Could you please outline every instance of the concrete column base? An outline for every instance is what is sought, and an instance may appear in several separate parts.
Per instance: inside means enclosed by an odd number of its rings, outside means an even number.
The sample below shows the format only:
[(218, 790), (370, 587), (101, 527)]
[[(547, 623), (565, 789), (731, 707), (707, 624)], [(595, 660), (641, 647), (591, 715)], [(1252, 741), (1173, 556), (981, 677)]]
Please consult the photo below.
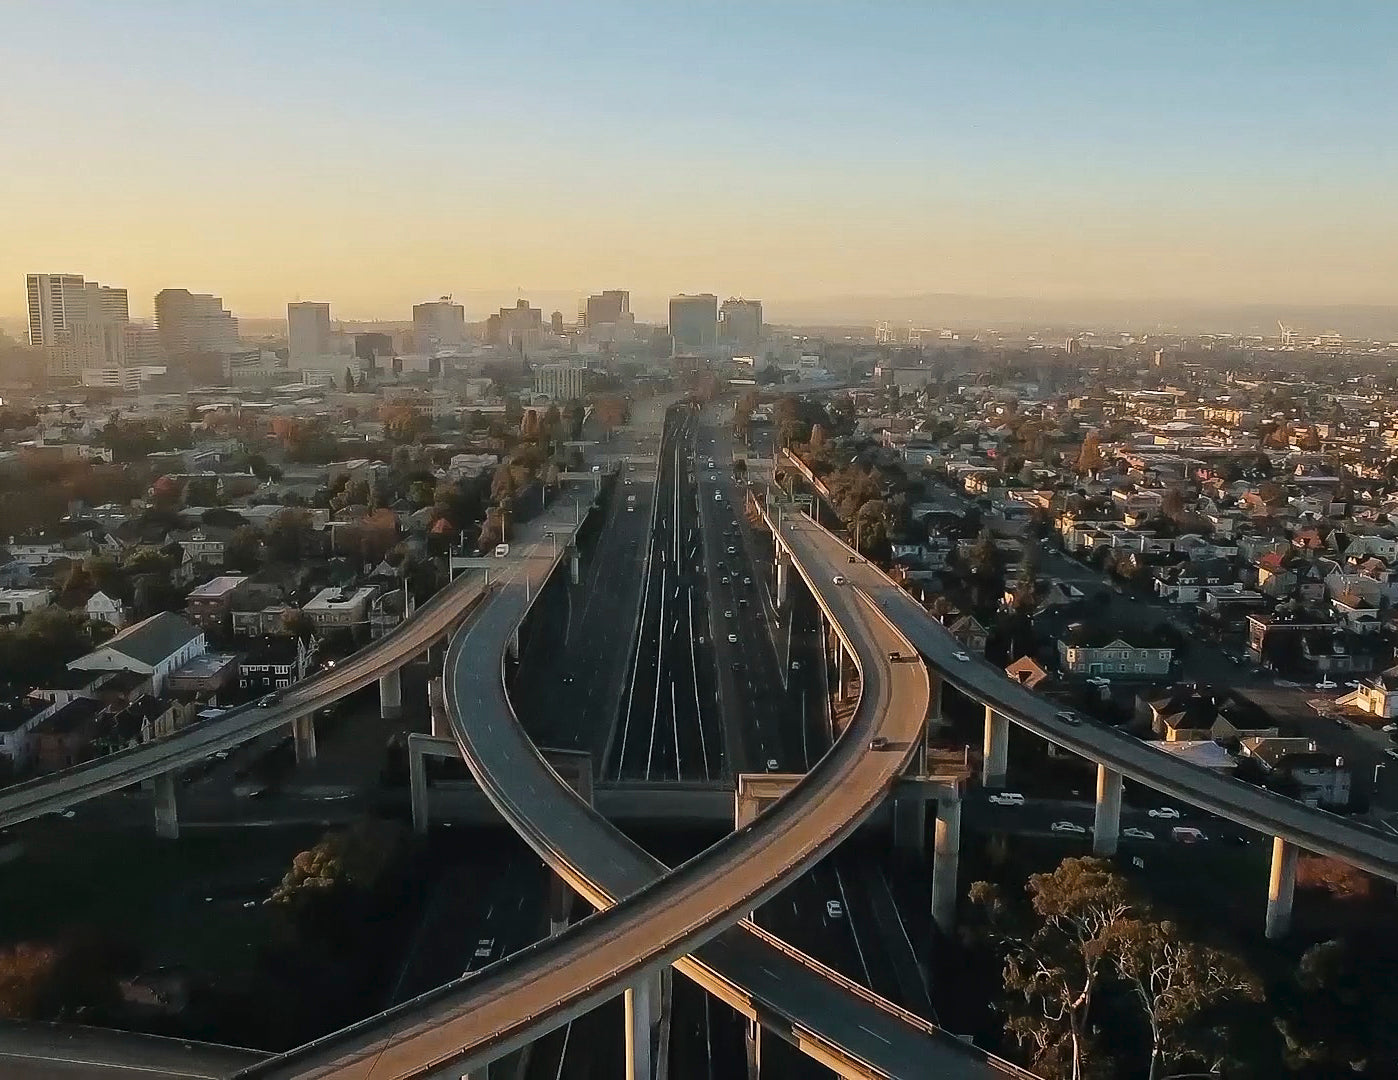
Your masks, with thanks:
[(1122, 774), (1098, 763), (1093, 843), (1094, 855), (1109, 856), (1117, 853), (1119, 839), (1122, 786)]
[(626, 1080), (655, 1080), (653, 1045), (655, 1010), (653, 978), (645, 977), (634, 986), (627, 988), (624, 996), (625, 1004)]
[(292, 730), (294, 739), (295, 757), (298, 764), (309, 762), (315, 760), (317, 751), (316, 738), (316, 733), (313, 714), (308, 713), (294, 719), (292, 723)]
[(982, 772), (982, 782), (985, 787), (1001, 788), (1006, 784), (1009, 721), (1006, 717), (994, 711), (990, 706), (986, 706), (985, 711)]
[(174, 772), (167, 772), (154, 778), (152, 793), (154, 805), (155, 829), (157, 836), (166, 839), (176, 839), (179, 835), (179, 828), (177, 806), (177, 789)]
[(402, 717), (402, 702), (401, 671), (396, 669), (380, 677), (379, 686), (381, 718), (388, 720), (395, 720)]
[(745, 1038), (748, 1080), (759, 1080), (761, 1069), (761, 1026), (755, 1021), (749, 1020)]
[(1278, 836), (1274, 837), (1265, 926), (1266, 939), (1273, 940), (1286, 936), (1290, 932), (1299, 849), (1292, 843)]
[(959, 799), (938, 799), (934, 835), (931, 906), (933, 919), (942, 934), (950, 934), (955, 930), (958, 890), (957, 885), (961, 823), (961, 803)]

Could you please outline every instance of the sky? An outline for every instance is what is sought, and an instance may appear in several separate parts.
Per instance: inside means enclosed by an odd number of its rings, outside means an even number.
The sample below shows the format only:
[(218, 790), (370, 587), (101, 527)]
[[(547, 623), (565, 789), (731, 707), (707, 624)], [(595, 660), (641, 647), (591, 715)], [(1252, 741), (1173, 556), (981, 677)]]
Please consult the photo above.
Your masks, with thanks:
[(217, 292), (241, 316), (277, 316), (291, 298), (330, 300), (336, 318), (409, 318), (411, 303), (449, 293), (469, 296), (468, 319), (522, 295), (626, 288), (648, 297), (689, 290), (781, 300), (936, 293), (1024, 297), (1387, 304), (1398, 300), (1398, 4), (1256, 0), (915, 2), (579, 3), (139, 2), (51, 2), (0, 5), (0, 315), (22, 314), (25, 272), (73, 272), (130, 289), (133, 314), (147, 314), (160, 287)]

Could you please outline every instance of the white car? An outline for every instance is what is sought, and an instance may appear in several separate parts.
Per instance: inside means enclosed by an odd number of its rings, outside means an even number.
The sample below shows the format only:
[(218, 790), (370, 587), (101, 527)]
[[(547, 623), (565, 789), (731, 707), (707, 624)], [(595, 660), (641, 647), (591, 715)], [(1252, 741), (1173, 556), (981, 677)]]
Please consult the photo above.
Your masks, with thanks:
[(992, 805), (1009, 806), (1024, 806), (1026, 801), (1023, 794), (1016, 792), (997, 792), (989, 796), (988, 800)]
[(1386, 733), (1393, 733), (1398, 732), (1398, 723), (1390, 723), (1383, 726), (1381, 730)]
[(1320, 690), (1330, 690), (1338, 688), (1338, 683), (1327, 678), (1315, 684), (1315, 689)]
[(1153, 808), (1148, 811), (1148, 816), (1160, 819), (1179, 819), (1181, 815), (1178, 809), (1167, 806), (1162, 807)]
[(842, 918), (843, 914), (843, 908), (840, 902), (836, 900), (828, 900), (826, 903), (826, 913), (829, 918), (834, 919)]
[(1051, 831), (1057, 833), (1086, 834), (1087, 830), (1084, 826), (1078, 824), (1070, 821), (1054, 821), (1050, 827)]
[(736, 634), (732, 633), (727, 635), (729, 644), (735, 644), (738, 642), (738, 638)]
[(963, 651), (958, 651), (953, 654), (954, 659), (960, 662), (969, 662), (970, 658), (969, 654)]
[(495, 942), (493, 938), (484, 938), (478, 940), (473, 953), (473, 958), (478, 959), (488, 959), (493, 952)]
[(1154, 832), (1136, 827), (1128, 827), (1123, 829), (1121, 835), (1126, 838), (1140, 840), (1155, 840)]
[(773, 773), (779, 771), (779, 766), (777, 760), (773, 758), (768, 758), (765, 764), (766, 772)]
[(729, 619), (733, 618), (733, 612), (730, 610), (726, 610), (724, 613), (724, 617)]
[(801, 664), (798, 658), (791, 661), (790, 668), (793, 671), (799, 671), (801, 668)]
[(842, 585), (846, 582), (846, 578), (842, 575), (836, 574), (832, 580), (834, 585)]
[(722, 495), (716, 492), (714, 496), (714, 501), (722, 502)]

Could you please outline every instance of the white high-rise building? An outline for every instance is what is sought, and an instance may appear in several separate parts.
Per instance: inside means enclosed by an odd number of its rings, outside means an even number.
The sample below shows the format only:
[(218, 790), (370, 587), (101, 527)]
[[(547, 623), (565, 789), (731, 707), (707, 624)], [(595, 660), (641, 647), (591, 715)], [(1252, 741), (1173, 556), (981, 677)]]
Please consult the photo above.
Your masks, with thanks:
[(197, 353), (210, 353), (227, 355), (241, 351), (237, 319), (225, 309), (221, 298), (210, 294), (194, 294), (185, 289), (165, 289), (155, 296), (156, 323), (165, 352), (171, 358)]
[(289, 367), (294, 368), (319, 367), (323, 358), (332, 354), (330, 304), (323, 302), (294, 302), (288, 304), (287, 313), (289, 353)]
[(128, 291), (85, 281), (82, 275), (62, 274), (31, 274), (26, 277), (30, 345), (44, 348), (46, 372), (50, 377), (77, 380), (84, 369), (119, 367), (125, 364), (125, 329), (129, 321)]

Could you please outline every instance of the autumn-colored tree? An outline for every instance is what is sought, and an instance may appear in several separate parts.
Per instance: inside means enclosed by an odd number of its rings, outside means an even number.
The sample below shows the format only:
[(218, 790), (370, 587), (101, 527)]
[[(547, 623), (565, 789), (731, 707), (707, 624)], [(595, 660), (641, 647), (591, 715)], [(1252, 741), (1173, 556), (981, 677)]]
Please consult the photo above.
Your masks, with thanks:
[(1077, 471), (1084, 475), (1094, 472), (1102, 466), (1102, 455), (1100, 449), (1100, 436), (1095, 432), (1089, 432), (1082, 443), (1077, 462)]

